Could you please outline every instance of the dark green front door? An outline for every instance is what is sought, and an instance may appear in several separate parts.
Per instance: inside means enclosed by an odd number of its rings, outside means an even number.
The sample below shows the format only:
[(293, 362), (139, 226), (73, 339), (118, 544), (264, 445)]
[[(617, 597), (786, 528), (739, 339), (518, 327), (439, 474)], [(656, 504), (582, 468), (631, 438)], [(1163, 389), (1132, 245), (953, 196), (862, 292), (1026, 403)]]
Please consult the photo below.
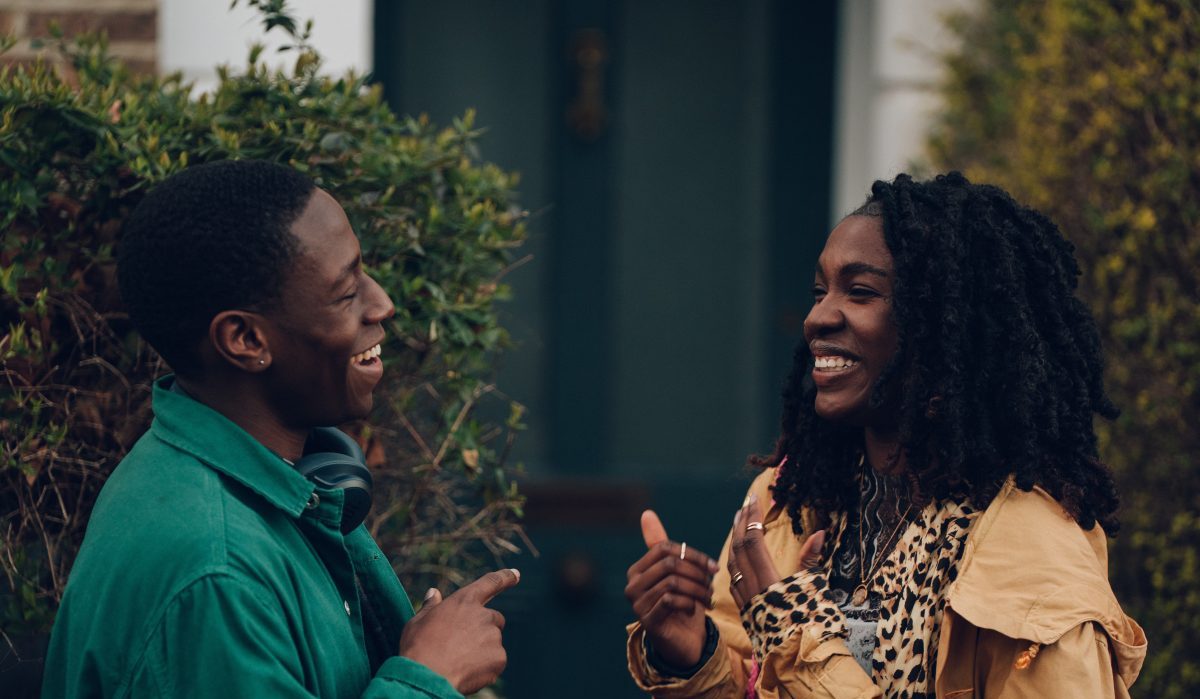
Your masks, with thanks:
[(512, 275), (516, 299), (508, 310), (508, 325), (519, 345), (503, 362), (500, 387), (528, 406), (530, 430), (520, 437), (517, 457), (527, 467), (528, 532), (542, 554), (513, 561), (525, 574), (521, 585), (496, 603), (508, 617), (506, 636), (510, 660), (503, 687), (510, 697), (608, 697), (637, 695), (624, 670), (623, 627), (632, 618), (623, 594), (626, 568), (643, 552), (636, 518), (644, 506), (658, 509), (671, 534), (716, 555), (750, 474), (741, 467), (748, 453), (769, 450), (778, 426), (778, 393), (806, 310), (815, 254), (827, 232), (835, 29), (833, 4), (715, 0), (380, 0), (376, 7), (376, 67), (388, 98), (403, 113), (426, 113), (441, 123), (473, 106), (488, 132), (482, 143), (485, 158), (522, 173), (521, 202), (535, 214), (529, 250), (535, 259)]

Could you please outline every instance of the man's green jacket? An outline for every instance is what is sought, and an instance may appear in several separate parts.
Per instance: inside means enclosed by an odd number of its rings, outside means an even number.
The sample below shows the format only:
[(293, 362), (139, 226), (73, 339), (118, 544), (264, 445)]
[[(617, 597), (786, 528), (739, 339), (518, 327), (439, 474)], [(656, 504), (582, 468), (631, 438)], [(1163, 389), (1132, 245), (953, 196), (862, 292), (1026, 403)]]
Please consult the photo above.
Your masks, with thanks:
[(461, 697), (444, 678), (418, 663), (396, 655), (400, 631), (414, 610), (386, 558), (362, 525), (344, 537), (340, 532), (342, 493), (317, 489), (283, 460), (219, 413), (186, 396), (169, 390), (169, 376), (154, 387), (154, 423), (113, 473), (100, 494), (52, 632), (43, 685), (43, 697), (403, 697)]

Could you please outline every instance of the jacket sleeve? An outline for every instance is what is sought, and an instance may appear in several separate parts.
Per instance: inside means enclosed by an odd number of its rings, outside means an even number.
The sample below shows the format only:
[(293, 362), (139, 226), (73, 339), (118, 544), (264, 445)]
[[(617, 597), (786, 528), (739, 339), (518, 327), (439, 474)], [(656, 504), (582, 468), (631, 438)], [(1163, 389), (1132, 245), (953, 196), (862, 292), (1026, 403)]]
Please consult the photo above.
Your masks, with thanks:
[[(130, 696), (186, 698), (256, 696), (315, 697), (305, 681), (306, 670), (295, 647), (293, 635), (287, 619), (256, 584), (227, 574), (214, 574), (195, 580), (175, 596), (156, 625), (130, 681)], [(462, 699), (447, 680), (422, 665), (405, 658), (394, 657), (385, 661), (362, 693), (363, 699)]]
[(1129, 699), (1128, 688), (1115, 672), (1109, 637), (1099, 625), (1089, 621), (1073, 628), (1052, 644), (1042, 645), (1008, 637), (991, 629), (980, 629), (976, 649), (977, 687), (983, 687), (982, 696), (1004, 699), (1034, 699), (1039, 697), (1068, 696), (1092, 699)]
[(720, 638), (713, 654), (695, 675), (689, 678), (684, 678), (662, 675), (646, 660), (645, 631), (639, 622), (628, 626), (627, 655), (630, 672), (635, 682), (642, 690), (662, 699), (744, 699), (746, 679), (741, 670), (741, 658)]
[(882, 696), (878, 689), (852, 656), (845, 642), (847, 632), (841, 611), (828, 595), (828, 580), (821, 571), (804, 570), (775, 583), (750, 601), (742, 613), (743, 623), (761, 668), (758, 679), (758, 697), (765, 699), (780, 697), (823, 699), (865, 699)]

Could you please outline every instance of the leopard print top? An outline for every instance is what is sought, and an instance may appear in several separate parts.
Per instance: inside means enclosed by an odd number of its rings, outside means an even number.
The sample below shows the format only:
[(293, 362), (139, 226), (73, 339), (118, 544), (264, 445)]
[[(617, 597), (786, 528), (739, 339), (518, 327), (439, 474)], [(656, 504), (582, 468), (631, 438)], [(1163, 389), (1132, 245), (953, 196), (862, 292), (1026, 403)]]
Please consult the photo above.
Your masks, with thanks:
[[(887, 699), (915, 699), (933, 697), (937, 642), (945, 605), (944, 590), (955, 580), (964, 542), (977, 513), (968, 503), (934, 502), (922, 509), (902, 533), (894, 549), (880, 567), (872, 583), (882, 600), (871, 667), (873, 680)], [(741, 618), (759, 664), (798, 630), (812, 624), (819, 625), (821, 641), (848, 637), (847, 625), (837, 602), (840, 598), (830, 587), (830, 572), (839, 547), (850, 545), (846, 515), (835, 516), (832, 526), (835, 548), (818, 568), (800, 571), (776, 583), (747, 603)]]

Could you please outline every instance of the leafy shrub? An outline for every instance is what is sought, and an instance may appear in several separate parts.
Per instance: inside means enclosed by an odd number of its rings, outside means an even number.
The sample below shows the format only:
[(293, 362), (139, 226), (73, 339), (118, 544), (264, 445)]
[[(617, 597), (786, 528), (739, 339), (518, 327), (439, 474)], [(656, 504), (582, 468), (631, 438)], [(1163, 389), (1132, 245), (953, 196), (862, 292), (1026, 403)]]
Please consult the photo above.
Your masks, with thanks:
[(518, 549), (520, 499), (504, 461), (520, 422), (522, 407), (505, 399), (490, 382), (496, 355), (508, 341), (494, 307), (510, 293), (502, 279), (525, 236), (524, 213), (514, 206), (515, 176), (479, 160), (471, 113), (442, 130), (421, 119), (397, 118), (363, 77), (318, 77), (319, 58), (281, 4), (263, 2), (264, 22), (292, 34), (295, 68), (284, 72), (267, 70), (256, 47), (243, 74), (222, 71), (215, 92), (198, 96), (178, 77), (136, 77), (108, 56), (102, 36), (58, 42), (67, 64), (58, 73), (46, 64), (0, 69), (0, 429), (4, 436), (0, 461), (0, 631), (27, 635), (49, 628), (96, 494), (115, 464), (148, 426), (150, 383), (167, 369), (134, 332), (118, 299), (113, 263), (122, 221), (151, 185), (190, 164), (237, 157), (281, 161), (307, 173), (340, 200), (362, 242), (366, 266), (397, 304), (382, 358), (388, 366), (371, 421), (348, 427), (363, 443), (376, 476), (376, 505), (369, 523), (401, 576), (410, 586), (462, 581), (495, 556)]
[(1098, 423), (1102, 457), (1116, 470), (1123, 494), (1123, 534), (1111, 544), (1111, 579), (1124, 606), (1146, 627), (1151, 654), (1134, 691), (1142, 697), (1200, 697), (1200, 584), (1200, 430), (1200, 200), (1200, 7), (1188, 0), (984, 0), (978, 13), (952, 19), (965, 48), (947, 59), (946, 110), (930, 144), (938, 168), (960, 168), (979, 181), (994, 181), (1056, 220), (1075, 245), (1085, 272), (1080, 287), (1100, 322), (1109, 360), (1108, 387), (1125, 414), (1113, 424)]

